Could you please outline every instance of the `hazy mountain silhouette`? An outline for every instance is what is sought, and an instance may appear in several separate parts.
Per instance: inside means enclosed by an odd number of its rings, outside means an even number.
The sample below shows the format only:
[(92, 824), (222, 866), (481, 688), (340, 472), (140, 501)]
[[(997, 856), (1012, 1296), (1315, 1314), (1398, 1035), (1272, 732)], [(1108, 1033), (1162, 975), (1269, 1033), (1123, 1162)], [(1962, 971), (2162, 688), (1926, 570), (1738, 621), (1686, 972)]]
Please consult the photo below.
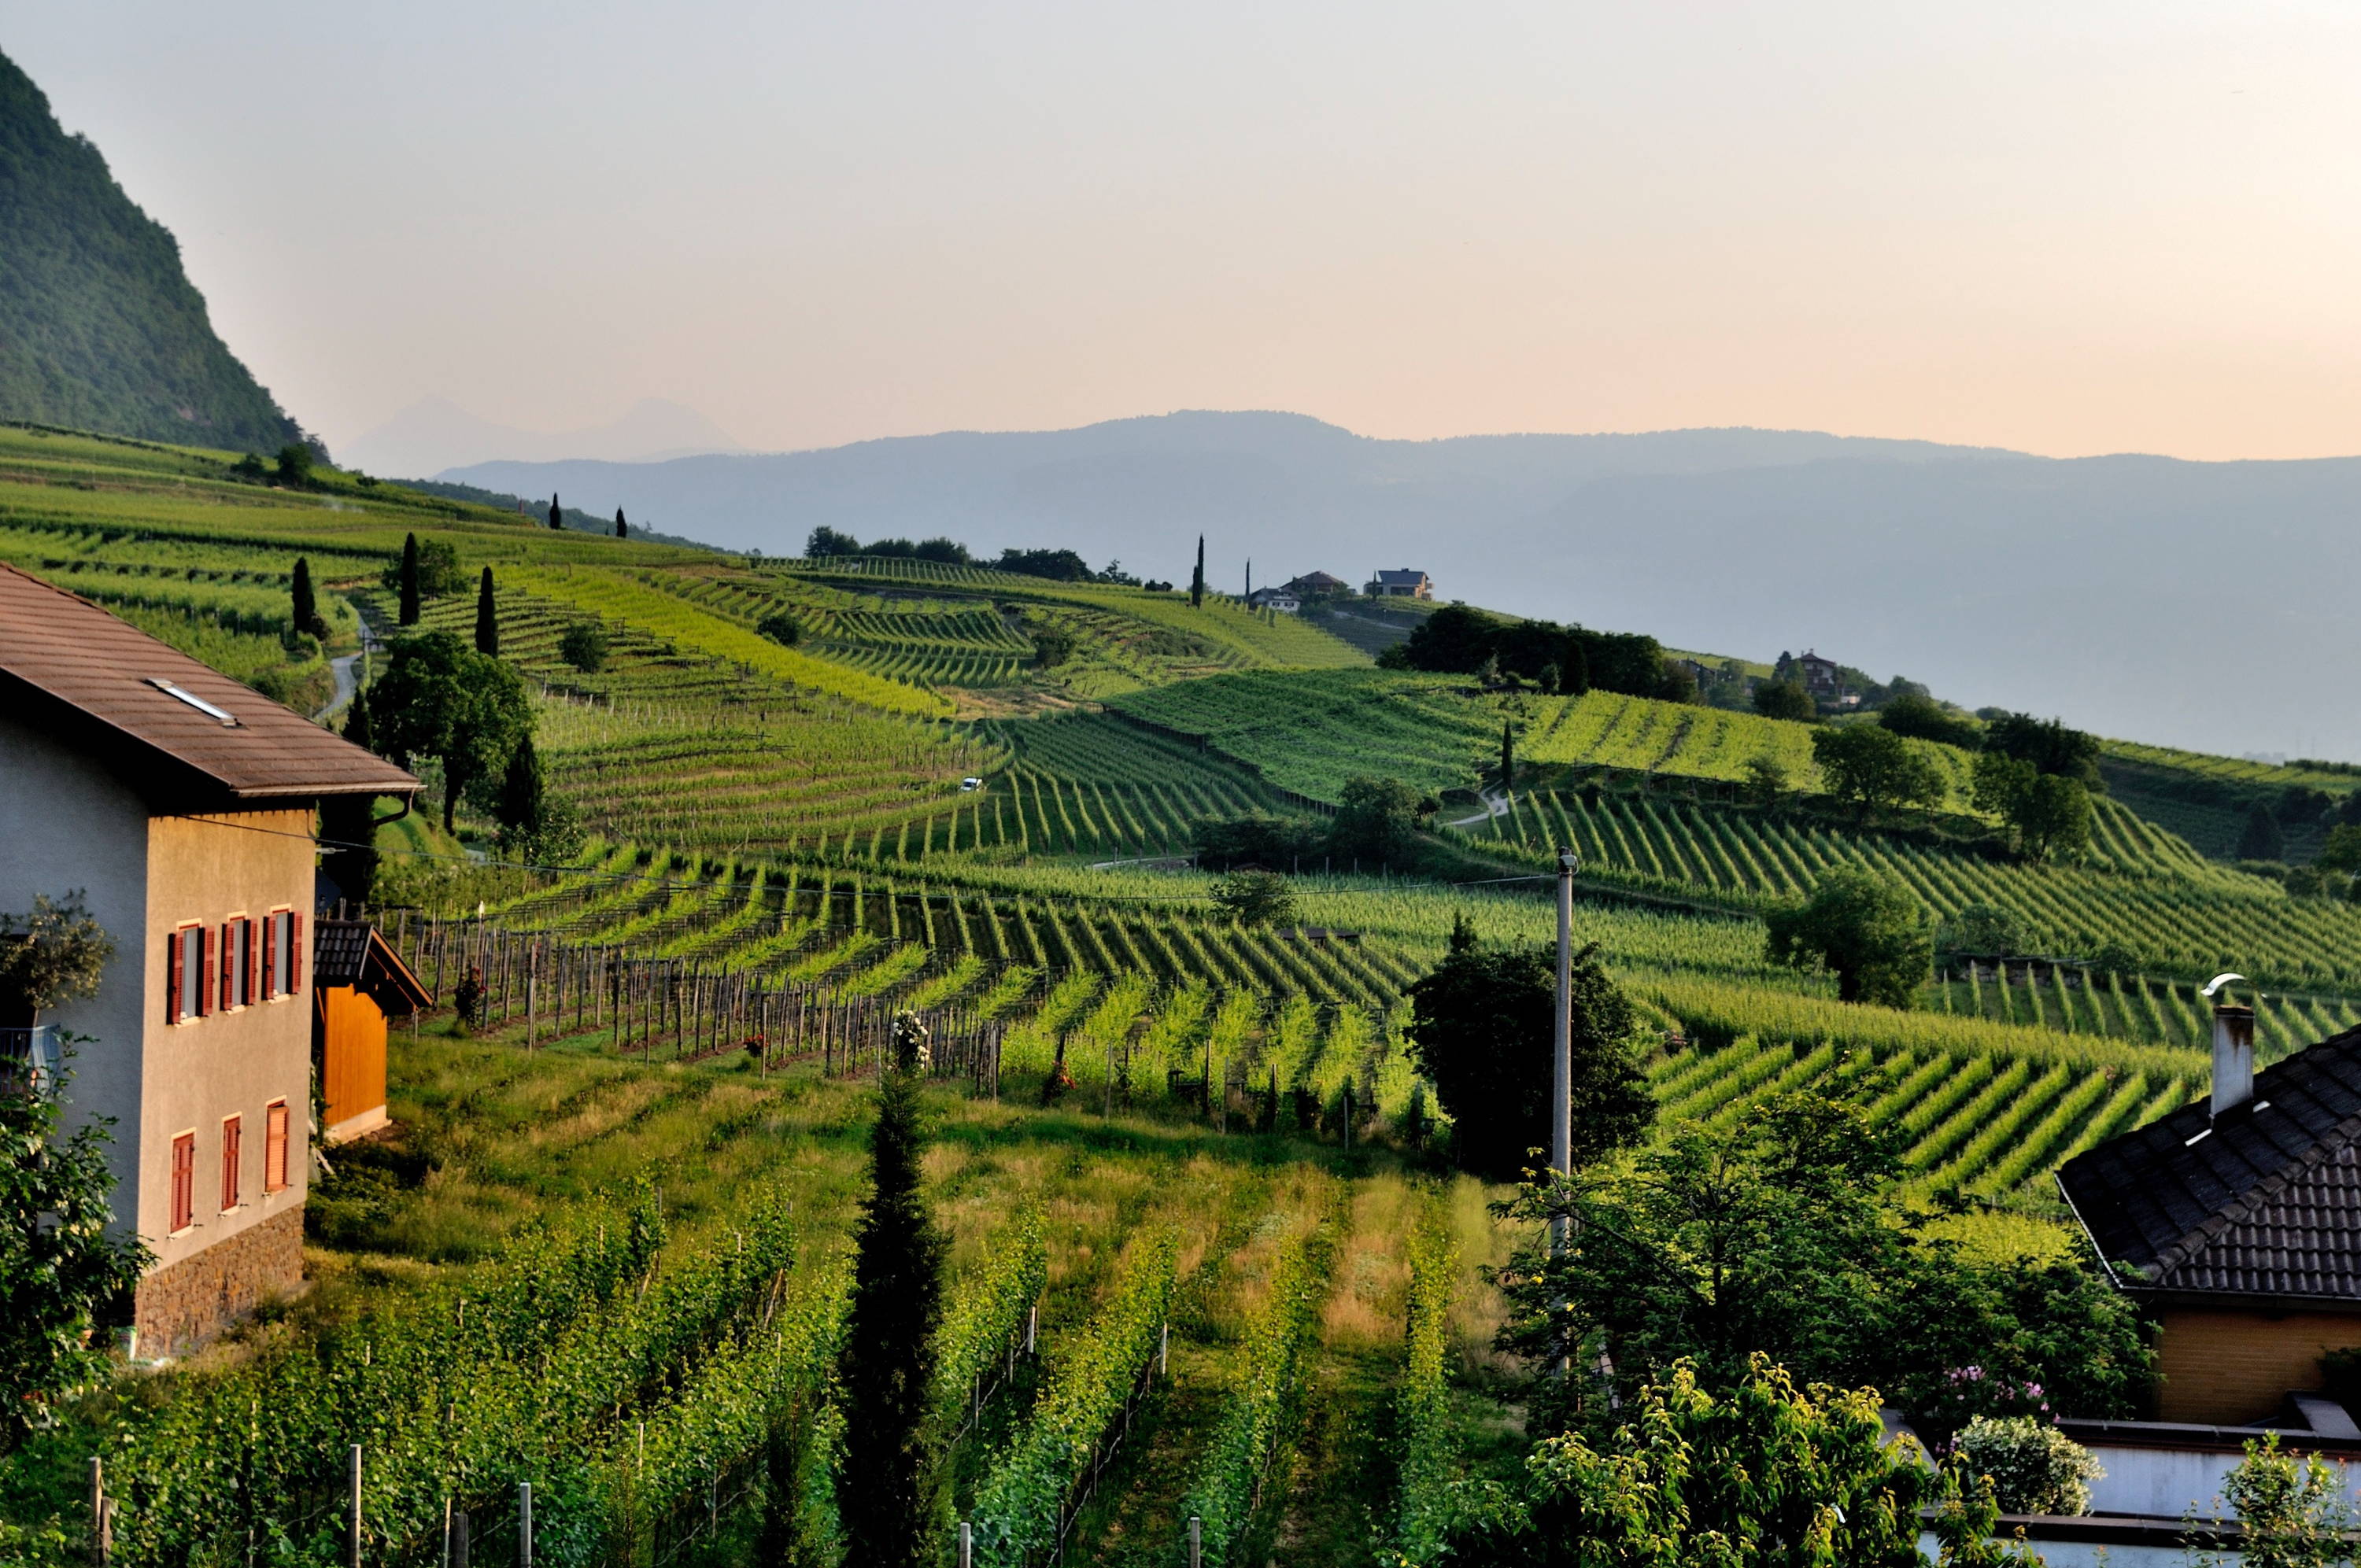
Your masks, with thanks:
[(726, 547), (793, 554), (819, 523), (864, 536), (949, 534), (986, 554), (1010, 544), (1068, 545), (1144, 574), (1184, 580), (1197, 532), (1206, 532), (1213, 585), (1235, 593), (1250, 555), (1258, 583), (1320, 567), (1356, 582), (1379, 565), (1422, 567), (1449, 598), (1655, 634), (1672, 645), (1764, 658), (1808, 645), (1882, 675), (1903, 672), (1960, 701), (2032, 708), (2114, 733), (2210, 749), (2361, 758), (2339, 674), (2361, 663), (2361, 633), (2346, 604), (2361, 574), (2361, 459), (2209, 465), (2140, 455), (2055, 460), (1990, 449), (1749, 429), (1384, 442), (1288, 413), (1185, 413), (1047, 433), (948, 433), (791, 454), (687, 458), (653, 465), (485, 463), (452, 477), (522, 495), (559, 490), (597, 511), (615, 507)]
[(619, 462), (646, 462), (696, 454), (741, 451), (741, 445), (698, 411), (667, 400), (642, 399), (619, 419), (604, 425), (556, 433), (530, 432), (484, 420), (440, 396), (432, 396), (413, 404), (339, 450), (353, 466), (384, 477), (423, 477), (463, 466), (500, 458), (538, 463), (586, 457)]

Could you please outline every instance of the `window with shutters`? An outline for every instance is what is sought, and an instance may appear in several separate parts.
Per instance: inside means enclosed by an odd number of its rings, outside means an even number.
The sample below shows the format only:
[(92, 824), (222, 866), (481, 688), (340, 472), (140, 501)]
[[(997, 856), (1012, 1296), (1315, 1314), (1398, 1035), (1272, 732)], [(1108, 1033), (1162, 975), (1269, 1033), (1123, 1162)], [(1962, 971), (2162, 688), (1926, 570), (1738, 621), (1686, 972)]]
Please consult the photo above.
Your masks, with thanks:
[(290, 1123), (288, 1103), (284, 1100), (273, 1102), (266, 1107), (265, 1191), (274, 1193), (284, 1190), (289, 1185), (288, 1171)]
[(195, 1134), (192, 1131), (176, 1135), (172, 1144), (172, 1165), (170, 1192), (170, 1231), (177, 1233), (188, 1229), (193, 1223), (193, 1190), (195, 1158)]
[(224, 1119), (222, 1124), (220, 1210), (225, 1212), (236, 1209), (241, 1201), (242, 1145), (242, 1118), (235, 1115)]
[(279, 936), (283, 912), (274, 912), (265, 917), (261, 926), (261, 950), (259, 962), (261, 994), (265, 1000), (275, 999), (285, 994), (279, 966), (279, 955), (282, 948)]
[(166, 1019), (171, 1024), (188, 1023), (207, 1012), (208, 981), (206, 930), (202, 926), (189, 925), (176, 928), (168, 938)]

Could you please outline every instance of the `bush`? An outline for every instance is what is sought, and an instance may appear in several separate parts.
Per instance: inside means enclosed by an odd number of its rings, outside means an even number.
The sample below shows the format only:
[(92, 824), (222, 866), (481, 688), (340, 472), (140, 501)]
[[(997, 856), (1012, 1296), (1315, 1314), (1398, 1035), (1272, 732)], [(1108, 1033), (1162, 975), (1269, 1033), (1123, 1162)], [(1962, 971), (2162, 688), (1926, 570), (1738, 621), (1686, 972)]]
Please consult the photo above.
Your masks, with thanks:
[(1815, 721), (1817, 717), (1817, 703), (1798, 682), (1791, 681), (1766, 682), (1756, 685), (1752, 697), (1754, 709), (1766, 718), (1805, 722)]
[(1294, 870), (1304, 857), (1317, 861), (1327, 850), (1323, 828), (1311, 821), (1254, 813), (1239, 818), (1200, 822), (1195, 830), (1201, 867), (1223, 872), (1243, 866), (1276, 870)]
[(603, 626), (596, 622), (585, 621), (569, 626), (561, 638), (559, 647), (560, 656), (578, 671), (588, 674), (599, 672), (605, 666), (609, 649), (609, 638)]
[(801, 640), (802, 630), (800, 623), (794, 616), (782, 609), (769, 613), (757, 622), (756, 630), (760, 634), (784, 646), (794, 646)]
[(2089, 1452), (2068, 1438), (2054, 1426), (2027, 1416), (1999, 1418), (1980, 1417), (1963, 1430), (1956, 1441), (1956, 1456), (1971, 1472), (1991, 1476), (2002, 1511), (2012, 1514), (2079, 1515), (2090, 1510), (2089, 1483), (2105, 1474)]
[(1269, 872), (1238, 871), (1214, 883), (1213, 900), (1223, 914), (1246, 927), (1279, 924), (1292, 919), (1295, 914), (1294, 894), (1287, 879)]

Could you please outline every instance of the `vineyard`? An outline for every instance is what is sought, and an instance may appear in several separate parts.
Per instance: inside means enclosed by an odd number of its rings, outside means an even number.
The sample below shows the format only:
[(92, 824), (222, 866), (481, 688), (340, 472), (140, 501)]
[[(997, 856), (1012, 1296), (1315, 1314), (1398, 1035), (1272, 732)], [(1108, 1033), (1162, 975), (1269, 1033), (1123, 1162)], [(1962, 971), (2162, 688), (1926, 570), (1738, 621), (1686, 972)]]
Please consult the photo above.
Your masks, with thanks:
[[(472, 637), (477, 571), (493, 568), (500, 655), (526, 678), (546, 781), (577, 810), (588, 841), (563, 865), (502, 864), (486, 824), (425, 811), (380, 829), (380, 926), (441, 998), (477, 978), (475, 1017), (442, 1008), (396, 1027), (389, 1136), (339, 1150), (311, 1200), (313, 1297), (255, 1324), (232, 1353), (146, 1373), (140, 1399), (73, 1412), (0, 1476), (0, 1519), (38, 1515), (102, 1442), (122, 1564), (345, 1562), (356, 1443), (367, 1562), (516, 1561), (651, 1568), (752, 1561), (758, 1532), (788, 1530), (823, 1563), (842, 1546), (830, 1484), (844, 1429), (834, 1377), (874, 1077), (897, 1014), (934, 1031), (927, 1192), (950, 1243), (950, 1287), (928, 1414), (946, 1559), (962, 1525), (976, 1563), (1231, 1563), (1429, 1561), (1462, 1482), (1499, 1478), (1521, 1453), (1490, 1379), (1503, 1307), (1487, 1279), (1514, 1238), (1478, 1182), (1439, 1174), (1453, 1125), (1419, 1070), (1406, 997), (1463, 926), (1486, 944), (1546, 941), (1554, 847), (1581, 851), (1575, 927), (1632, 999), (1657, 1129), (1727, 1129), (1763, 1098), (1810, 1087), (1854, 1098), (1902, 1149), (1911, 1194), (1991, 1234), (2065, 1246), (2050, 1176), (2063, 1159), (2205, 1092), (2212, 974), (2251, 976), (2264, 1061), (2361, 1023), (2361, 910), (2227, 863), (2223, 820), (2292, 784), (2343, 794), (2352, 777), (2110, 742), (2104, 766), (2139, 785), (2097, 800), (2088, 853), (2048, 866), (2007, 854), (1969, 806), (1970, 753), (1919, 741), (1949, 799), (1909, 817), (1744, 799), (1749, 763), (1772, 758), (1804, 796), (1819, 790), (1807, 725), (1601, 692), (1560, 698), (1388, 670), (1321, 625), (1144, 589), (878, 556), (781, 560), (598, 537), (328, 471), (305, 492), (236, 478), (227, 455), (0, 430), (0, 554), (296, 706), (324, 700), (329, 659), (394, 630), (382, 575), (410, 532), (456, 546), (465, 587), (423, 606), (424, 629)], [(1348, 780), (1373, 775), (1452, 797), (1417, 872), (1317, 850), (1283, 863), (1293, 912), (1265, 925), (1234, 919), (1193, 854), (1206, 821), (1269, 813), (1324, 829)], [(1856, 866), (1907, 886), (1946, 938), (1912, 1010), (1839, 1003), (1833, 977), (1768, 961), (1763, 912)], [(2013, 915), (2026, 952), (1957, 951), (1963, 914)], [(291, 634), (295, 557), (320, 586), (326, 646)], [(1515, 787), (1493, 812), (1504, 728), (1517, 755)], [(566, 658), (568, 630), (603, 630), (603, 658)]]

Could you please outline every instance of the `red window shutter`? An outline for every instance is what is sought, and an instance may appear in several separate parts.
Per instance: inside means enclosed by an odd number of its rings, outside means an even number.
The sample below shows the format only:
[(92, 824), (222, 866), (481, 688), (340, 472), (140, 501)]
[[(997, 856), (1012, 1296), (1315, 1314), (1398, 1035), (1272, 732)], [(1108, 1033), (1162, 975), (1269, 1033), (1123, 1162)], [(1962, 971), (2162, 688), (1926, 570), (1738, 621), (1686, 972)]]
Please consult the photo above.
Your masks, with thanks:
[(184, 971), (186, 930), (175, 928), (168, 937), (168, 960), (166, 968), (167, 990), (166, 1015), (168, 1024), (178, 1024), (184, 1019), (186, 995)]
[(267, 1000), (278, 995), (276, 959), (278, 944), (279, 916), (273, 915), (263, 919), (260, 955), (261, 995)]
[(172, 1171), (170, 1195), (170, 1230), (177, 1232), (188, 1228), (193, 1221), (194, 1134), (184, 1134), (175, 1137), (172, 1147)]
[(236, 1005), (236, 926), (235, 921), (225, 921), (219, 927), (220, 941), (218, 987), (219, 1006), (225, 1012)]
[(299, 912), (291, 912), (289, 918), (289, 987), (291, 993), (300, 993), (302, 988), (303, 929), (303, 916)]
[(288, 1159), (289, 1110), (286, 1102), (273, 1102), (266, 1110), (265, 1189), (268, 1193), (281, 1190), (288, 1186)]
[(225, 1118), (222, 1125), (221, 1210), (225, 1212), (238, 1207), (241, 1195), (242, 1153), (242, 1124), (240, 1116)]

